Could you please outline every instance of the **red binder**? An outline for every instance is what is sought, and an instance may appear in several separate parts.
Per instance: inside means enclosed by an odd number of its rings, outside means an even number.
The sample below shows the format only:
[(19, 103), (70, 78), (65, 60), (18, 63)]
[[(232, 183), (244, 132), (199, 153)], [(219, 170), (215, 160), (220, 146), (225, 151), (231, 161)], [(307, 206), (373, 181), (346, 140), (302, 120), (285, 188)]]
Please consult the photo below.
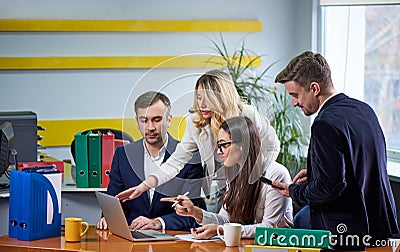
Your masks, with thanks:
[(114, 134), (110, 132), (106, 133), (108, 134), (103, 134), (102, 137), (102, 186), (103, 188), (107, 188), (109, 181), (109, 173), (111, 169), (111, 166), (113, 158), (115, 145), (114, 142)]
[(122, 146), (126, 144), (129, 144), (129, 141), (128, 140), (116, 139), (114, 140), (115, 148)]
[(21, 171), (26, 168), (39, 168), (44, 167), (55, 166), (56, 169), (62, 173), (62, 184), (64, 181), (64, 162), (62, 161), (48, 161), (44, 162), (18, 162), (18, 170)]

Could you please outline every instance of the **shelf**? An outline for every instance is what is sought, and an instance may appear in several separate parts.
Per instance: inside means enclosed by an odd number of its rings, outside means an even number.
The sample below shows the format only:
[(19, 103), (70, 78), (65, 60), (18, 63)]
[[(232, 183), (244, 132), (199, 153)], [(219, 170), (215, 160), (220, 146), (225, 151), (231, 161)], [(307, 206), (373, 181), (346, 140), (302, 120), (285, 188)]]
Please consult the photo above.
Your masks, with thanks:
[[(79, 57), (0, 57), (0, 70), (38, 70), (71, 69), (128, 69), (151, 68), (199, 68), (222, 67), (224, 62), (222, 58), (218, 56), (213, 56), (195, 55), (193, 56), (109, 56)], [(256, 67), (261, 65), (261, 58), (256, 56), (252, 56), (247, 59), (250, 61), (254, 60), (252, 66)]]
[(106, 192), (107, 190), (107, 188), (77, 188), (76, 185), (62, 185), (61, 190), (62, 194), (64, 192), (74, 192), (78, 193), (85, 192), (93, 192), (97, 191)]
[(23, 19), (0, 19), (0, 31), (5, 32), (261, 32), (262, 28), (262, 22), (254, 20), (45, 20)]

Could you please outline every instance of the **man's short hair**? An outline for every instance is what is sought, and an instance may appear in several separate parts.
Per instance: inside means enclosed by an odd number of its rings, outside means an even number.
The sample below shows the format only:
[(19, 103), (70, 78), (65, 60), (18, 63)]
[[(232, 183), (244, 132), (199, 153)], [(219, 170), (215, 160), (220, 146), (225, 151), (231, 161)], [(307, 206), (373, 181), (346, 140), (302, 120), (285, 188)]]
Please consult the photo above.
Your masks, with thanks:
[(153, 91), (148, 91), (139, 96), (136, 100), (134, 104), (134, 108), (136, 115), (139, 108), (144, 109), (142, 108), (147, 108), (159, 101), (163, 102), (167, 109), (167, 115), (169, 115), (171, 110), (171, 104), (169, 98), (164, 94), (159, 92)]
[(318, 53), (314, 53), (310, 51), (306, 51), (292, 59), (286, 67), (276, 76), (275, 81), (277, 83), (283, 83), (290, 81), (294, 81), (301, 86), (307, 90), (309, 90), (309, 86), (311, 82), (318, 82), (324, 89), (328, 89), (333, 87), (331, 76), (331, 71), (329, 66), (326, 60), (322, 55)]

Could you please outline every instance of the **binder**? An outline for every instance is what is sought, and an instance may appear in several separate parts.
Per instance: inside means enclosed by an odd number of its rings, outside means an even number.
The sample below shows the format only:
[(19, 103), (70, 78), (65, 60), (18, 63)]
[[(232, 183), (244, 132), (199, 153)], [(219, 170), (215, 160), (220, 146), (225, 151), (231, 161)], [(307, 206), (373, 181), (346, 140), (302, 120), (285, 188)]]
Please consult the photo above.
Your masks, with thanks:
[(300, 252), (316, 252), (327, 251), (327, 250), (315, 248), (311, 248), (293, 247), (288, 247), (270, 246), (250, 245), (245, 245), (245, 252)]
[(76, 184), (78, 188), (85, 188), (89, 187), (88, 164), (89, 166), (88, 159), (88, 136), (89, 132), (85, 134), (80, 132), (79, 132), (74, 135), (75, 141), (75, 152), (76, 174)]
[(109, 175), (113, 158), (115, 145), (114, 144), (114, 138), (115, 138), (113, 133), (109, 131), (107, 134), (103, 134), (102, 137), (102, 170), (101, 174), (102, 182), (101, 184), (103, 188), (107, 188), (109, 181)]
[(61, 173), (46, 174), (46, 175), (35, 172), (28, 172), (12, 170), (10, 176), (9, 222), (9, 237), (27, 241), (53, 237), (61, 236)]
[(101, 173), (102, 169), (101, 164), (102, 155), (101, 157), (102, 151), (101, 149), (102, 145), (102, 137), (101, 133), (95, 133), (91, 132), (88, 136), (88, 158), (89, 164), (88, 168), (89, 172), (89, 187), (94, 188), (99, 188), (102, 186), (101, 183), (102, 182), (101, 177)]
[(265, 246), (297, 247), (310, 248), (317, 248), (330, 249), (329, 243), (331, 234), (329, 230), (314, 230), (306, 229), (284, 228), (257, 227), (256, 227), (256, 232), (254, 240), (255, 244)]

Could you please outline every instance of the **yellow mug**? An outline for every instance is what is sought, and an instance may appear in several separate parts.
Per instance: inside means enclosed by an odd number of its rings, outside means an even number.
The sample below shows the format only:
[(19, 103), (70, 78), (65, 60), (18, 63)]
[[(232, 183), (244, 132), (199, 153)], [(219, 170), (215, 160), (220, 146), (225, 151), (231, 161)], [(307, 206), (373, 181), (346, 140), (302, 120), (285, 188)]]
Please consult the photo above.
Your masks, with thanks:
[[(69, 218), (65, 218), (65, 241), (72, 242), (76, 242), (81, 241), (81, 237), (88, 231), (89, 225), (87, 222), (82, 221), (82, 218), (72, 217), (67, 217)], [(83, 225), (85, 225), (84, 231), (82, 232)]]

